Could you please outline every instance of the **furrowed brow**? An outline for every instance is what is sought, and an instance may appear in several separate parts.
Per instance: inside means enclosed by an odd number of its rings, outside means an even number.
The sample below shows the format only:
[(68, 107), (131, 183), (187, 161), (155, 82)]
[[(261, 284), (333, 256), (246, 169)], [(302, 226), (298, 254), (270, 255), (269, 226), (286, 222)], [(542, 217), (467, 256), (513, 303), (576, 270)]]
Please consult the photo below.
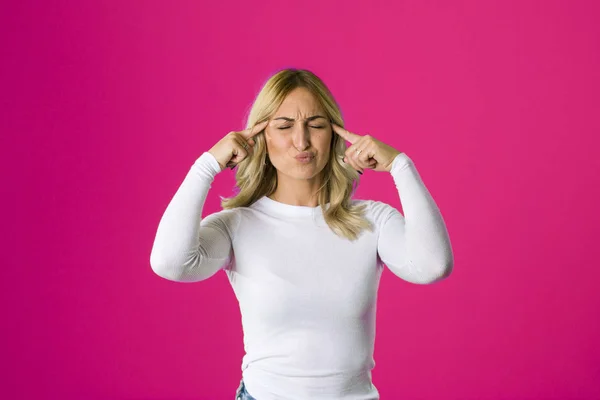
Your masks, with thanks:
[[(306, 121), (311, 121), (320, 118), (327, 119), (326, 117), (319, 115), (316, 115), (306, 118)], [(287, 117), (276, 117), (278, 118), (274, 118), (274, 120), (283, 120), (292, 122), (296, 120), (295, 119)]]

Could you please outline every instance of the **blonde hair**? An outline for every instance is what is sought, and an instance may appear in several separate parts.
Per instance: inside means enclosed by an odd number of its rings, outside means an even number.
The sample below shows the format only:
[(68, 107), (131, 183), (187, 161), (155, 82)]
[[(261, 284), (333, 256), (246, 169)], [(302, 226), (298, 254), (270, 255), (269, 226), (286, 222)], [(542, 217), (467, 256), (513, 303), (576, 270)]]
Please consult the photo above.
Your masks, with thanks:
[[(322, 171), (323, 182), (318, 191), (318, 201), (323, 213), (324, 219), (332, 231), (339, 236), (354, 240), (358, 238), (363, 229), (373, 230), (372, 223), (365, 218), (365, 205), (352, 204), (351, 198), (359, 182), (359, 174), (350, 165), (343, 162), (342, 158), (347, 148), (344, 140), (332, 131), (330, 158)], [(289, 93), (300, 86), (312, 92), (330, 120), (343, 128), (344, 124), (339, 107), (333, 96), (321, 79), (306, 69), (282, 69), (269, 78), (256, 97), (248, 116), (246, 128), (252, 127), (272, 117)], [(239, 190), (235, 197), (223, 198), (221, 204), (224, 209), (249, 206), (262, 197), (271, 195), (277, 187), (277, 170), (268, 160), (266, 143), (263, 131), (254, 136), (254, 153), (252, 157), (248, 157), (238, 164), (236, 175), (236, 185)], [(329, 202), (329, 207), (325, 206)]]

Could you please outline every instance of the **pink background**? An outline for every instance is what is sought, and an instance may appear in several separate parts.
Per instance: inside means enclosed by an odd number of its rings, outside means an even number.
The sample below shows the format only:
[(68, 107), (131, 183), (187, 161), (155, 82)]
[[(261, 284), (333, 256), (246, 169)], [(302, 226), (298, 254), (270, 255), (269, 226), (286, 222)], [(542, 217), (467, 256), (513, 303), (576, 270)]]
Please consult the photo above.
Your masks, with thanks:
[[(600, 358), (599, 233), (600, 33), (597, 1), (395, 1), (353, 5), (345, 2), (300, 2), (82, 1), (54, 2), (12, 2), (0, 11), (2, 46), (0, 115), (3, 219), (2, 240), (2, 394), (8, 398), (232, 399), (241, 377), (242, 335), (238, 305), (224, 273), (194, 285), (170, 282), (153, 274), (148, 259), (160, 217), (194, 160), (230, 130), (243, 129), (244, 117), (254, 96), (269, 75), (284, 67), (309, 68), (322, 78), (335, 94), (351, 132), (368, 133), (409, 154), (442, 211), (455, 249), (455, 269), (450, 279), (435, 285), (413, 285), (385, 272), (380, 286), (374, 381), (384, 399), (600, 399)], [(367, 170), (356, 196), (400, 205), (390, 176)], [(225, 171), (216, 178), (204, 213), (218, 211), (219, 197), (232, 194), (233, 172)]]

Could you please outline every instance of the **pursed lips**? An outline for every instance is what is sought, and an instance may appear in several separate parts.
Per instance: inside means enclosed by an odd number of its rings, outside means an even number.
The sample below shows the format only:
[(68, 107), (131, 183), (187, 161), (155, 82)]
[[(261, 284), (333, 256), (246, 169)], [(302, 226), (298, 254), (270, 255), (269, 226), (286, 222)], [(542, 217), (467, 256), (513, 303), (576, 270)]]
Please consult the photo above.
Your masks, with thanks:
[(303, 152), (294, 157), (299, 160), (309, 160), (313, 158), (314, 158), (314, 153), (307, 152)]

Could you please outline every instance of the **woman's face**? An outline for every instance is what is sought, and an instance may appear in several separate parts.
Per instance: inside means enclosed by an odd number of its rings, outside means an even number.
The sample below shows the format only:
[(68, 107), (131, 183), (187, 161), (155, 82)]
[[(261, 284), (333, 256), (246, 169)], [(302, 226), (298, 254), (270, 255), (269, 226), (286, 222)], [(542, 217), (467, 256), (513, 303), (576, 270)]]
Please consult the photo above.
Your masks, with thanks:
[(279, 173), (294, 179), (310, 179), (316, 177), (323, 169), (329, 160), (332, 135), (331, 125), (323, 109), (317, 100), (307, 88), (299, 87), (290, 92), (279, 108), (271, 118), (265, 131), (265, 137), (269, 159)]

